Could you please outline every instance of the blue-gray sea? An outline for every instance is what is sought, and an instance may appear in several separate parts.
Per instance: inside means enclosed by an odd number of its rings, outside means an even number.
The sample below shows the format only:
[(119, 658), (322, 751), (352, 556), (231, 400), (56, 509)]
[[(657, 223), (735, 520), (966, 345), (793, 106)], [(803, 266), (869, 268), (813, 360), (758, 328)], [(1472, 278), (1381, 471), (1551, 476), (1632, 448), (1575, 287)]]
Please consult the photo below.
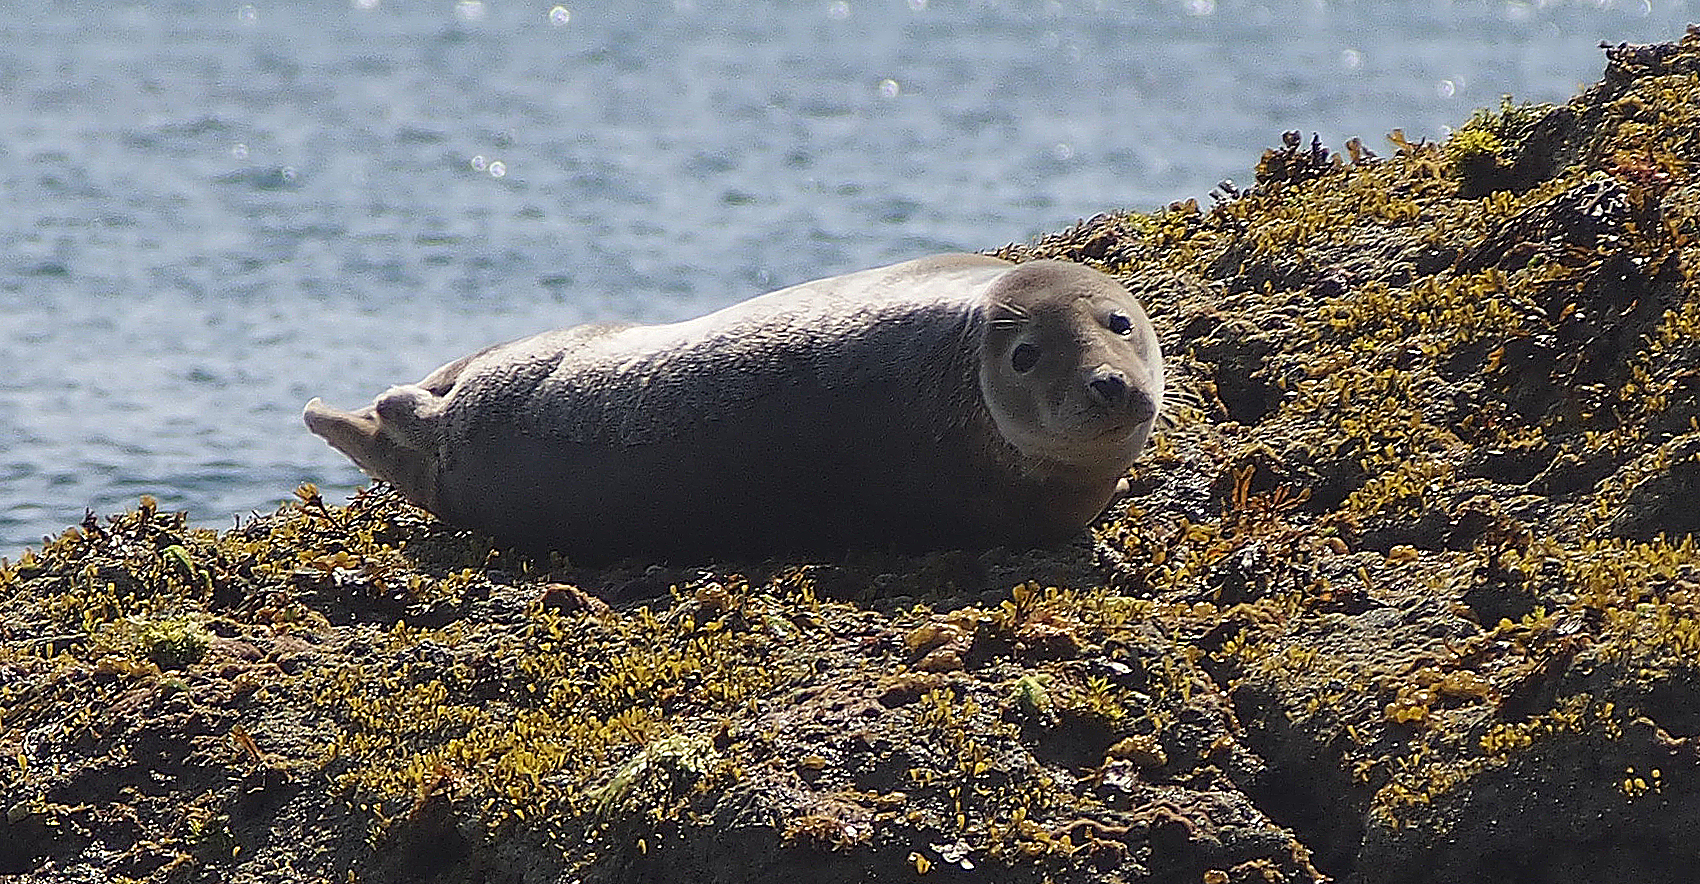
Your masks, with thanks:
[(568, 0), (564, 3), (475, 0), (76, 2), (4, 0), (0, 39), (0, 554), (14, 554), (83, 517), (130, 507), (145, 493), (211, 527), (274, 506), (307, 480), (339, 499), (363, 482), (352, 466), (301, 427), (299, 409), (312, 395), (349, 408), (484, 344), (592, 319), (682, 319), (781, 285), (943, 250), (996, 248), (1120, 207), (1146, 209), (1206, 193), (1225, 177), (1245, 183), (1259, 154), (1289, 128), (1383, 145), (1390, 129), (1435, 139), (1508, 92), (1518, 101), (1564, 101), (1603, 68), (1598, 42), (1675, 40), (1700, 13), (1700, 0), (1361, 0)]

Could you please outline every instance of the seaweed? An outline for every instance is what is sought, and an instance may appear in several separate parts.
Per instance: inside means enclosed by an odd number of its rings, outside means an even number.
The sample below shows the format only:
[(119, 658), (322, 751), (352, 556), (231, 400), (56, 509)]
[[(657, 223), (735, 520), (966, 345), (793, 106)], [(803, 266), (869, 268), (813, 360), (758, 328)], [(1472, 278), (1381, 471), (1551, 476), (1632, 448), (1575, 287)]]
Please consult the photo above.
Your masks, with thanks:
[(1180, 393), (1120, 502), (1075, 543), (1054, 549), (661, 566), (635, 561), (597, 570), (515, 551), (437, 522), (380, 486), (336, 506), (305, 485), (290, 505), (221, 533), (195, 528), (145, 498), (135, 510), (81, 525), (0, 567), (0, 868), (8, 880), (647, 881), (913, 880), (1254, 882), (1684, 879), (1694, 863), (1700, 772), (1700, 558), (1693, 539), (1700, 464), (1700, 29), (1671, 45), (1609, 47), (1603, 81), (1561, 107), (1501, 103), (1436, 143), (1392, 133), (1385, 157), (1354, 141), (1341, 154), (1292, 133), (1259, 162), (1255, 185), (1145, 213), (1110, 213), (998, 254), (1080, 260), (1122, 277), (1148, 306)]

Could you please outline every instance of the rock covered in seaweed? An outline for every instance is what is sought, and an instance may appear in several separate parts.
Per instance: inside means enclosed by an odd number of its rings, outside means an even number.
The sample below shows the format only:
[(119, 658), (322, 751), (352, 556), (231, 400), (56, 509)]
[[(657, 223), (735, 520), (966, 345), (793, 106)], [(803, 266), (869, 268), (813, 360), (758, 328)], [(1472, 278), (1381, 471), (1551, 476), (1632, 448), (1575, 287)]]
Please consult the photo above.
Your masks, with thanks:
[(1136, 494), (1077, 545), (1054, 551), (591, 571), (519, 556), (436, 524), (382, 492), (336, 508), (304, 488), (300, 504), (221, 535), (148, 507), (71, 532), (0, 571), (0, 873), (10, 880), (651, 881), (679, 880), (1314, 881), (1682, 880), (1700, 856), (1690, 834), (1700, 822), (1700, 558), (1692, 539), (1700, 438), (1700, 32), (1672, 45), (1610, 48), (1603, 82), (1563, 107), (1507, 106), (1478, 114), (1443, 144), (1399, 139), (1378, 159), (1357, 142), (1341, 157), (1295, 135), (1261, 161), (1256, 186), (1211, 205), (1103, 216), (1004, 254), (1080, 259), (1125, 277), (1158, 266), (1200, 283), (1139, 291), (1190, 396), (1131, 481)]

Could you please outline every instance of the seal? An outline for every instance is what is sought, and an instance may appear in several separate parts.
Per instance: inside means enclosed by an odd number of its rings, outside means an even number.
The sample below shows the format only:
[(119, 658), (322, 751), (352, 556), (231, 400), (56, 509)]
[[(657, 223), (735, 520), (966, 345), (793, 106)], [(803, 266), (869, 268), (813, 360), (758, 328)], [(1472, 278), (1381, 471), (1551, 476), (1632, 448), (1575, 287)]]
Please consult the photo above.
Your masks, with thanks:
[(358, 412), (332, 410), (315, 397), (303, 410), (306, 425), (363, 469), (450, 524), (474, 528), (516, 545), (553, 548), (582, 563), (635, 556), (667, 559), (841, 553), (857, 547), (905, 550), (1045, 545), (1074, 537), (1107, 506), (1151, 432), (1163, 395), (1163, 365), (1156, 336), (1141, 305), (1118, 281), (1083, 265), (1047, 260), (1016, 264), (982, 255), (946, 254), (796, 285), (687, 321), (663, 325), (584, 325), (499, 344), (441, 367), (416, 384), (392, 387)]

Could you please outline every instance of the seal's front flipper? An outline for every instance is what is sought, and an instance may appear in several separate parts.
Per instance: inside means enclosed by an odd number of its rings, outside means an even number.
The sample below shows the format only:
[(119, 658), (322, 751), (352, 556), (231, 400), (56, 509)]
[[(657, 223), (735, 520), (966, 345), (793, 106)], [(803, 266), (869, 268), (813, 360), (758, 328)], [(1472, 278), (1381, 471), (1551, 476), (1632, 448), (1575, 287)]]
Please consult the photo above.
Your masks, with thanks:
[(441, 434), (438, 425), (442, 399), (428, 391), (412, 385), (393, 388), (378, 398), (374, 405), (352, 413), (329, 408), (317, 397), (305, 406), (302, 417), (308, 428), (356, 463), (367, 475), (389, 482), (413, 502), (435, 511), (438, 447)]

